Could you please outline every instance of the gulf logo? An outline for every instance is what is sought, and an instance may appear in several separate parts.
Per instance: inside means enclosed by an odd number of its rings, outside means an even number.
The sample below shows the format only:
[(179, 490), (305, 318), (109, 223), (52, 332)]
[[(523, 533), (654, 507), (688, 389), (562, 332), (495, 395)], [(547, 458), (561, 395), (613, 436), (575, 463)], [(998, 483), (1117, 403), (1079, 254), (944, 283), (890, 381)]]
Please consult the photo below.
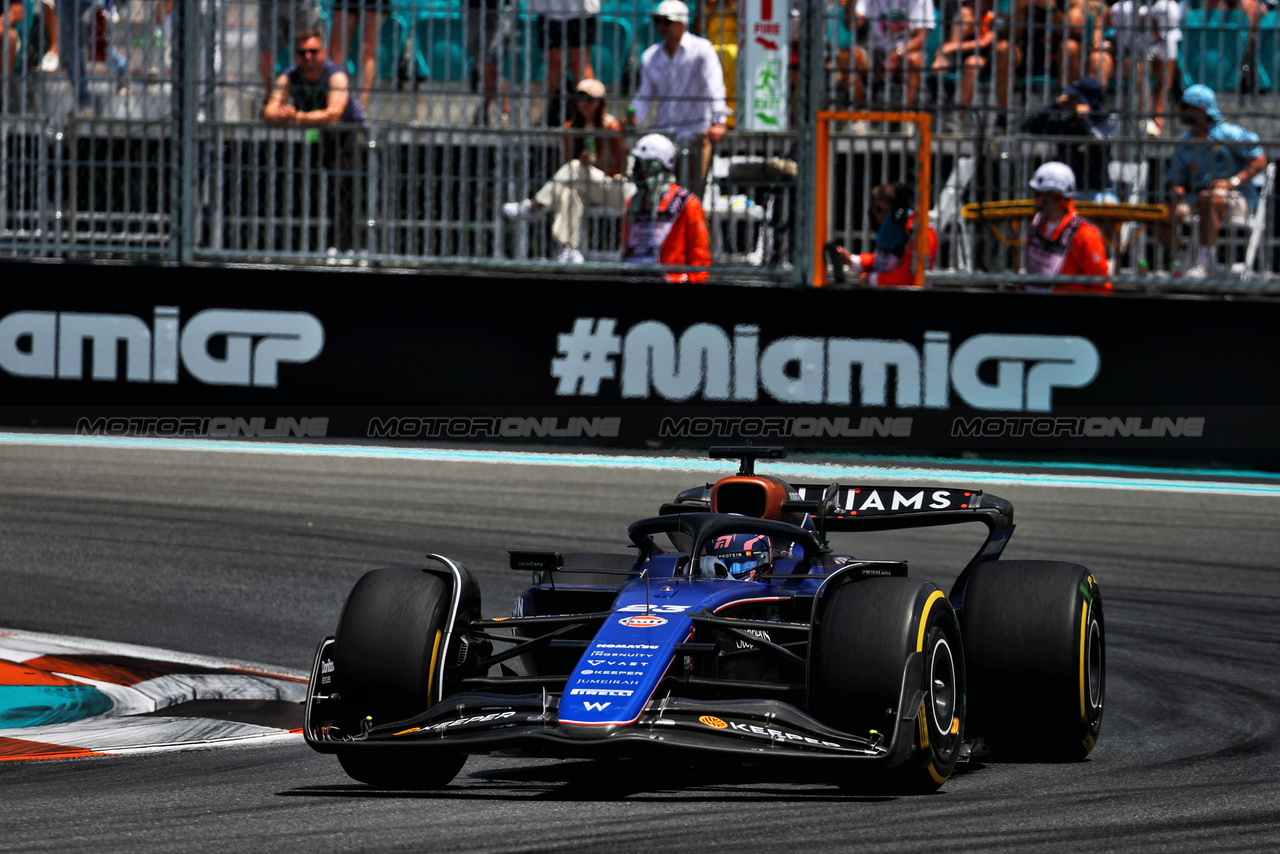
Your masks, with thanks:
[(723, 729), (728, 727), (728, 724), (720, 718), (712, 716), (703, 716), (698, 719), (703, 724), (716, 729)]
[(665, 625), (668, 621), (664, 618), (649, 614), (624, 617), (618, 621), (622, 625), (630, 627), (643, 628), (650, 628)]

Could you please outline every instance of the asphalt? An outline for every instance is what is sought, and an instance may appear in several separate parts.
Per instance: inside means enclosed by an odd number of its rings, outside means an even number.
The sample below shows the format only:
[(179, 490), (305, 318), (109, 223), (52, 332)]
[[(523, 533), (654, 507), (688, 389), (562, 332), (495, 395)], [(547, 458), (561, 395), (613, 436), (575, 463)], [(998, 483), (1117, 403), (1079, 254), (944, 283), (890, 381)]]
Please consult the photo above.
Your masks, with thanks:
[[(1015, 503), (1018, 528), (1006, 558), (1070, 560), (1091, 567), (1102, 586), (1108, 629), (1107, 705), (1099, 744), (1087, 762), (1067, 765), (972, 763), (933, 796), (851, 797), (828, 785), (742, 772), (721, 776), (672, 767), (473, 756), (452, 788), (430, 793), (376, 793), (346, 778), (333, 758), (312, 753), (302, 742), (64, 761), (0, 763), (0, 851), (348, 850), (537, 851), (553, 849), (815, 851), (916, 851), (926, 846), (958, 851), (1272, 851), (1280, 848), (1280, 619), (1280, 498), (1015, 485), (992, 490)], [(244, 660), (301, 672), (309, 666), (316, 642), (331, 631), (350, 585), (368, 568), (417, 563), (426, 551), (442, 552), (465, 563), (482, 583), (486, 614), (504, 614), (527, 578), (506, 568), (506, 548), (620, 549), (627, 524), (704, 479), (704, 474), (432, 461), (292, 457), (142, 450), (0, 446), (0, 626), (82, 636)], [(913, 573), (947, 584), (981, 535), (961, 528), (865, 536), (843, 545), (861, 557), (908, 557)]]

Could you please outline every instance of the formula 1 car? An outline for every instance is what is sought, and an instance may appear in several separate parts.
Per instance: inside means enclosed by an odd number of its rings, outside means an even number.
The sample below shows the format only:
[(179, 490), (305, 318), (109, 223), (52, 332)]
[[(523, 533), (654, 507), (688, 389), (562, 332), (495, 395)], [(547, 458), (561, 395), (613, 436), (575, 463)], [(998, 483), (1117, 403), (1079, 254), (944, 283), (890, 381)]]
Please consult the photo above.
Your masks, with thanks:
[[(712, 448), (712, 458), (741, 458), (739, 473), (687, 491), (627, 531), (635, 554), (610, 555), (511, 550), (510, 568), (533, 572), (533, 584), (517, 599), (512, 616), (482, 618), (480, 589), (465, 566), (434, 553), (426, 567), (372, 570), (357, 582), (345, 604), (334, 635), (319, 644), (306, 700), (304, 736), (314, 750), (336, 754), (348, 776), (379, 788), (431, 788), (448, 784), (471, 754), (515, 750), (555, 757), (702, 757), (755, 763), (795, 763), (852, 791), (935, 791), (969, 755), (1063, 761), (1083, 759), (1096, 744), (1103, 708), (1105, 653), (1102, 601), (1096, 580), (1086, 568), (1071, 563), (998, 560), (1014, 529), (1010, 502), (975, 490), (934, 487), (797, 485), (754, 472), (756, 459), (782, 457), (781, 448)], [(906, 564), (832, 554), (828, 533), (913, 528), (971, 521), (986, 525), (987, 537), (946, 596), (930, 582), (909, 577)]]

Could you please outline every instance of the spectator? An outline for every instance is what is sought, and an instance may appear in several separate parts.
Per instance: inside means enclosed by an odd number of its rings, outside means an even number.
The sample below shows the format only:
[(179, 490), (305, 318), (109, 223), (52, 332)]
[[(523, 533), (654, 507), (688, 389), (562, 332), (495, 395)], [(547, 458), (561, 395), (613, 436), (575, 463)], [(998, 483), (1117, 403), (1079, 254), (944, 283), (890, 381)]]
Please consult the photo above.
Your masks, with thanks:
[(1175, 247), (1177, 227), (1191, 215), (1191, 202), (1186, 198), (1190, 192), (1196, 194), (1195, 202), (1199, 218), (1199, 246), (1195, 264), (1186, 273), (1186, 277), (1202, 279), (1210, 276), (1216, 263), (1215, 250), (1220, 225), (1225, 217), (1238, 220), (1246, 218), (1259, 202), (1257, 190), (1251, 180), (1267, 168), (1267, 160), (1258, 135), (1238, 125), (1224, 121), (1216, 103), (1216, 94), (1207, 86), (1197, 83), (1182, 93), (1180, 120), (1190, 128), (1181, 139), (1211, 142), (1216, 144), (1183, 144), (1175, 149), (1168, 166), (1169, 183), (1173, 198), (1170, 228), (1165, 235), (1172, 251)]
[(357, 148), (366, 120), (360, 101), (351, 95), (348, 75), (335, 63), (327, 59), (321, 34), (318, 30), (301, 30), (296, 37), (296, 63), (279, 76), (264, 109), (264, 119), (271, 124), (320, 130), (319, 138), (321, 167), (338, 175), (325, 199), (326, 214), (336, 225), (330, 252), (353, 251)]
[(997, 101), (1002, 109), (1008, 109), (1011, 81), (1009, 72), (1014, 71), (1017, 78), (1050, 73), (1051, 64), (1057, 61), (1059, 80), (1070, 80), (1082, 74), (1081, 64), (1082, 58), (1081, 46), (1085, 19), (1085, 0), (1013, 0), (1012, 21), (996, 19), (998, 39), (995, 52)]
[(595, 77), (590, 57), (590, 49), (596, 42), (598, 17), (601, 11), (601, 0), (529, 0), (528, 11), (537, 14), (538, 45), (545, 53), (546, 58), (548, 102), (546, 124), (558, 127), (564, 120), (563, 93), (566, 67), (563, 48), (569, 48), (568, 71), (574, 81)]
[(260, 0), (258, 14), (259, 73), (267, 98), (271, 93), (275, 72), (277, 54), (292, 47), (297, 33), (305, 29), (319, 29), (318, 7), (313, 0)]
[[(699, 31), (712, 45), (721, 64), (727, 104), (736, 104), (739, 5), (737, 0), (706, 0), (701, 10)], [(732, 128), (734, 123), (732, 113), (726, 118), (726, 128)]]
[(76, 112), (81, 115), (88, 115), (92, 113), (86, 66), (86, 57), (88, 46), (88, 18), (97, 0), (56, 0), (56, 14), (58, 23), (61, 66), (65, 69), (76, 100)]
[(361, 82), (362, 88), (360, 99), (361, 105), (366, 105), (376, 78), (380, 32), (383, 20), (392, 8), (391, 0), (333, 0), (329, 53), (331, 61), (345, 72), (349, 45), (359, 26), (361, 34), (361, 43), (352, 60), (352, 66)]
[[(21, 46), (20, 30), (24, 15), (24, 0), (5, 0), (7, 8), (0, 22), (0, 56), (3, 60), (4, 65), (0, 70), (6, 76), (13, 73), (16, 66), (16, 59)], [(1, 99), (4, 92), (0, 92)]]
[[(837, 105), (862, 107), (866, 107), (866, 79), (869, 66), (865, 50), (856, 46), (856, 42), (858, 26), (855, 13), (857, 8), (856, 0), (835, 0), (841, 8), (840, 14), (845, 20), (845, 25), (849, 33), (849, 46), (838, 50), (836, 58), (836, 73)], [(797, 20), (793, 18), (793, 24), (798, 31)], [(865, 133), (865, 123), (862, 128)], [(798, 43), (794, 47), (798, 49)]]
[[(1135, 0), (1120, 0), (1106, 10), (1099, 27), (1114, 33), (1113, 39), (1099, 41), (1090, 56), (1090, 74), (1106, 88), (1119, 60), (1123, 79), (1140, 82), (1143, 72), (1151, 77), (1151, 117), (1146, 120), (1144, 128), (1148, 136), (1157, 137), (1162, 136), (1167, 93), (1173, 88), (1180, 40), (1181, 4), (1175, 0), (1157, 0), (1149, 6), (1138, 6)], [(1148, 87), (1138, 85), (1139, 98), (1145, 96)], [(1139, 110), (1147, 110), (1147, 105), (1139, 101)]]
[(962, 107), (967, 107), (973, 103), (978, 75), (990, 65), (995, 36), (992, 27), (994, 16), (991, 0), (964, 0), (953, 22), (950, 37), (940, 46), (932, 67), (935, 74), (951, 73), (960, 75), (960, 83), (956, 103)]
[[(626, 263), (694, 267), (710, 267), (711, 259), (705, 214), (698, 197), (677, 183), (675, 173), (676, 147), (668, 138), (659, 134), (648, 134), (640, 139), (633, 150), (632, 178), (637, 192), (628, 200), (623, 224), (622, 261)], [(707, 273), (665, 273), (669, 282), (707, 282)]]
[[(856, 276), (860, 285), (888, 287), (914, 286), (916, 281), (915, 261), (914, 257), (917, 241), (915, 231), (914, 191), (905, 183), (879, 185), (872, 190), (870, 216), (877, 229), (874, 252), (854, 254), (841, 245), (834, 248), (838, 259)], [(928, 247), (926, 270), (934, 267), (937, 253), (938, 241), (935, 229), (930, 225), (927, 237)], [(836, 282), (844, 282), (843, 271), (836, 269)]]
[(1025, 286), (1025, 291), (1080, 292), (1108, 293), (1113, 289), (1110, 282), (1095, 283), (1069, 280), (1079, 276), (1108, 276), (1109, 268), (1105, 245), (1097, 227), (1077, 214), (1073, 202), (1076, 190), (1075, 175), (1066, 163), (1048, 162), (1039, 167), (1030, 182), (1034, 197), (1035, 210), (1028, 239), (1027, 274), (1045, 277), (1062, 277), (1065, 281), (1048, 285), (1036, 283)]
[[(512, 20), (515, 10), (510, 0), (468, 0), (466, 18), (466, 48), (469, 55), (480, 58), (482, 69), (481, 77), (483, 89), (482, 101), (477, 110), (474, 125), (490, 126), (490, 109), (497, 99), (499, 80), (499, 70), (498, 63), (501, 56), (510, 52)], [(510, 105), (504, 80), (502, 86), (502, 103), (498, 123), (502, 128), (510, 125)]]
[(712, 145), (724, 139), (729, 111), (727, 107), (723, 73), (716, 52), (709, 41), (687, 32), (689, 8), (680, 0), (662, 0), (653, 15), (662, 41), (647, 48), (642, 57), (641, 82), (632, 102), (637, 125), (651, 124), (649, 129), (672, 137), (687, 153), (681, 168), (688, 184), (697, 188), (704, 181), (710, 162)]
[(1113, 204), (1119, 202), (1110, 182), (1109, 165), (1111, 156), (1109, 143), (1102, 142), (1115, 136), (1115, 128), (1104, 112), (1104, 91), (1099, 81), (1086, 76), (1067, 86), (1054, 102), (1030, 115), (1023, 122), (1021, 128), (1024, 133), (1060, 137), (1068, 136), (1085, 138), (1079, 143), (1059, 143), (1058, 158), (1069, 166), (1074, 174), (1082, 177), (1084, 192), (1079, 198), (1085, 201)]
[(503, 213), (509, 219), (527, 220), (544, 210), (553, 213), (552, 237), (562, 248), (556, 259), (559, 263), (583, 263), (585, 259), (581, 251), (582, 218), (587, 205), (622, 209), (633, 188), (625, 180), (627, 157), (621, 121), (606, 112), (605, 86), (599, 80), (587, 79), (578, 84), (573, 118), (563, 124), (566, 130), (596, 129), (597, 135), (567, 135), (564, 142), (566, 162), (532, 198), (503, 205)]
[[(857, 0), (855, 15), (858, 25), (869, 22), (871, 52), (869, 58), (864, 57), (863, 67), (869, 66), (878, 78), (905, 81), (906, 90), (905, 99), (908, 105), (916, 102), (924, 66), (924, 45), (928, 30), (937, 26), (933, 0)], [(855, 48), (855, 65), (861, 63), (856, 55), (862, 48)]]

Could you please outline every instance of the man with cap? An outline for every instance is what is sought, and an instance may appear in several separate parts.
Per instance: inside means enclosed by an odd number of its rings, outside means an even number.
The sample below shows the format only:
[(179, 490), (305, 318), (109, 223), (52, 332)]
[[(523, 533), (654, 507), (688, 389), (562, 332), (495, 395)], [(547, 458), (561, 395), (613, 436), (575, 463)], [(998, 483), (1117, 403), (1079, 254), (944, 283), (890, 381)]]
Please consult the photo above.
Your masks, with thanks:
[(1067, 164), (1080, 179), (1083, 190), (1076, 198), (1090, 202), (1115, 203), (1119, 201), (1112, 188), (1109, 175), (1110, 145), (1105, 141), (1114, 136), (1115, 128), (1104, 113), (1104, 91), (1100, 82), (1092, 77), (1082, 77), (1065, 88), (1055, 101), (1032, 114), (1023, 121), (1021, 128), (1024, 133), (1060, 137), (1082, 137), (1080, 143), (1062, 143), (1058, 145), (1058, 159)]
[[(711, 262), (709, 241), (704, 210), (697, 196), (677, 183), (675, 175), (676, 147), (669, 138), (659, 134), (648, 134), (640, 139), (632, 150), (633, 161), (632, 176), (636, 191), (628, 202), (623, 224), (622, 245), (622, 262), (636, 264), (658, 264), (681, 267), (709, 267)], [(671, 272), (664, 275), (669, 282), (707, 282), (707, 273)]]
[(1187, 278), (1208, 278), (1216, 261), (1214, 249), (1223, 218), (1245, 219), (1258, 203), (1258, 193), (1251, 180), (1267, 168), (1267, 160), (1257, 134), (1223, 120), (1214, 91), (1205, 85), (1197, 84), (1186, 89), (1181, 98), (1180, 120), (1190, 128), (1181, 138), (1191, 143), (1177, 146), (1170, 160), (1167, 173), (1173, 200), (1170, 225), (1165, 237), (1171, 251), (1176, 251), (1176, 227), (1191, 215), (1191, 202), (1187, 195), (1194, 193), (1199, 216), (1199, 246), (1195, 264), (1186, 273)]
[(728, 108), (722, 67), (714, 47), (709, 41), (688, 32), (689, 8), (682, 0), (664, 0), (657, 6), (653, 17), (661, 40), (643, 51), (641, 81), (632, 102), (636, 124), (671, 137), (688, 152), (684, 171), (691, 186), (699, 185), (704, 180), (710, 161), (712, 144), (720, 142), (725, 136), (727, 117), (732, 111)]
[(1060, 162), (1048, 162), (1039, 167), (1030, 182), (1036, 210), (1028, 237), (1027, 274), (1045, 277), (1061, 277), (1067, 280), (1049, 285), (1037, 282), (1023, 288), (1028, 291), (1109, 293), (1112, 289), (1111, 282), (1093, 282), (1069, 281), (1074, 276), (1107, 276), (1109, 269), (1104, 242), (1097, 227), (1077, 214), (1073, 202), (1076, 191), (1075, 177), (1070, 167)]

